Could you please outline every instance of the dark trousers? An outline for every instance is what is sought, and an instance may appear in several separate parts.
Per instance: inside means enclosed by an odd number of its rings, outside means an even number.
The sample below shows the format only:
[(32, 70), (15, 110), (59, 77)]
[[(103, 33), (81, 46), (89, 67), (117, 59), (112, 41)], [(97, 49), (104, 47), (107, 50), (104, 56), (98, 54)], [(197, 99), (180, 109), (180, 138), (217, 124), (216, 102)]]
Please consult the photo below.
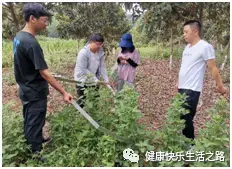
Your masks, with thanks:
[(42, 147), (42, 142), (43, 138), (42, 134), (42, 130), (45, 123), (45, 119), (47, 107), (47, 97), (46, 99), (33, 101), (27, 101), (29, 102), (22, 101), (23, 107), (24, 127), (24, 134), (28, 144), (32, 146), (32, 152), (37, 152), (41, 151)]
[(179, 89), (179, 93), (182, 94), (186, 93), (187, 97), (186, 101), (187, 105), (183, 105), (184, 108), (190, 111), (189, 112), (189, 113), (181, 116), (180, 118), (185, 120), (185, 127), (182, 132), (186, 137), (193, 139), (195, 138), (194, 131), (194, 124), (193, 120), (196, 113), (197, 105), (199, 100), (200, 92), (195, 91), (187, 89)]
[(84, 107), (85, 99), (86, 98), (84, 94), (84, 90), (90, 88), (95, 88), (96, 92), (97, 90), (98, 92), (99, 88), (98, 86), (85, 86), (83, 87), (76, 85), (77, 93), (78, 97), (79, 97), (77, 101), (77, 105), (78, 103), (82, 109)]

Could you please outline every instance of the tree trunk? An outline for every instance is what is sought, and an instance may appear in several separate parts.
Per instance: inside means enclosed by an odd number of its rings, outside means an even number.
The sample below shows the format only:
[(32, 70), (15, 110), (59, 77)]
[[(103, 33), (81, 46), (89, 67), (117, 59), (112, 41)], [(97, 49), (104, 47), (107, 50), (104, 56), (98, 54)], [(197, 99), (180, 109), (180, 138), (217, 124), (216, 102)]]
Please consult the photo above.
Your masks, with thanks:
[(19, 23), (14, 10), (14, 6), (13, 3), (8, 3), (8, 6), (12, 16), (14, 23), (16, 27), (16, 32), (20, 31), (19, 30)]
[(224, 60), (220, 68), (221, 72), (224, 68), (227, 60), (227, 55), (225, 55)]
[(164, 42), (162, 42), (162, 58), (164, 55)]
[(199, 108), (203, 106), (203, 103), (202, 96), (203, 98), (202, 94), (204, 93), (202, 93), (199, 98), (198, 108), (199, 106)]
[(172, 69), (172, 65), (173, 51), (173, 30), (171, 27), (171, 52), (170, 59), (169, 68)]
[(112, 78), (112, 74), (113, 75), (116, 70), (117, 72), (118, 66), (117, 60), (114, 65), (111, 69), (110, 75)]
[[(202, 1), (200, 4), (200, 9), (199, 20), (201, 24), (201, 29), (199, 33), (199, 35), (202, 39), (203, 37), (203, 14), (204, 4)], [(203, 91), (201, 95), (200, 94), (199, 103), (199, 107), (203, 106), (203, 101), (202, 96), (203, 98), (202, 94), (203, 96)]]
[(80, 39), (78, 37), (78, 43), (77, 50), (77, 54), (79, 51), (80, 43)]
[(230, 39), (227, 45), (227, 50), (226, 54), (228, 55), (229, 54), (230, 44)]
[(220, 68), (221, 72), (223, 70), (227, 61), (227, 59), (229, 52), (229, 48), (230, 44), (229, 46), (230, 42), (230, 40), (227, 45), (227, 51), (223, 62)]
[(199, 33), (200, 33), (200, 37), (203, 37), (203, 14), (204, 4), (202, 1), (200, 4), (200, 11), (199, 20), (201, 24), (201, 29)]
[(112, 51), (113, 56), (115, 56), (116, 52), (116, 50), (113, 46)]
[(171, 55), (173, 55), (173, 29), (171, 27)]

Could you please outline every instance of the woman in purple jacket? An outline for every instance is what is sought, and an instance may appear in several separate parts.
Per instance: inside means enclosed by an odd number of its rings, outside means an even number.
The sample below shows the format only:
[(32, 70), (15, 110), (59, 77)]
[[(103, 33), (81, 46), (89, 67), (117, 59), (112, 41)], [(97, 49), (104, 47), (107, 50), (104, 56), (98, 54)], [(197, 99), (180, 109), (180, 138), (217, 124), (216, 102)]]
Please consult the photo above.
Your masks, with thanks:
[(134, 79), (135, 75), (136, 68), (140, 63), (140, 56), (138, 52), (135, 48), (133, 44), (132, 38), (131, 34), (128, 33), (123, 35), (120, 44), (121, 50), (117, 58), (118, 66), (118, 74), (117, 91), (119, 91), (123, 88), (124, 84), (128, 85), (129, 86), (133, 86)]

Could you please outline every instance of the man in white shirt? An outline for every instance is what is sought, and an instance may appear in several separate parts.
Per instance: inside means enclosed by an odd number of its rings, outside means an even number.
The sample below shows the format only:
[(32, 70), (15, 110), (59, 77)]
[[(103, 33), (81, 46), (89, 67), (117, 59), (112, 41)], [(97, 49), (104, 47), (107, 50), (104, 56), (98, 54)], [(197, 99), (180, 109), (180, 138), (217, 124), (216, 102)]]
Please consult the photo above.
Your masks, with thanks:
[(199, 34), (201, 29), (201, 25), (199, 21), (194, 20), (190, 20), (184, 24), (184, 40), (188, 43), (183, 52), (182, 56), (182, 60), (181, 67), (179, 72), (178, 87), (178, 92), (182, 94), (186, 93), (187, 97), (186, 104), (188, 105), (183, 107), (190, 111), (189, 113), (180, 117), (185, 120), (185, 127), (182, 132), (185, 136), (189, 138), (194, 139), (194, 131), (193, 120), (196, 113), (197, 106), (200, 94), (202, 90), (203, 85), (203, 81), (206, 68), (206, 64), (207, 65), (212, 75), (216, 82), (218, 91), (222, 94), (226, 94), (226, 89), (223, 85), (215, 60), (215, 52), (212, 45), (201, 39)]

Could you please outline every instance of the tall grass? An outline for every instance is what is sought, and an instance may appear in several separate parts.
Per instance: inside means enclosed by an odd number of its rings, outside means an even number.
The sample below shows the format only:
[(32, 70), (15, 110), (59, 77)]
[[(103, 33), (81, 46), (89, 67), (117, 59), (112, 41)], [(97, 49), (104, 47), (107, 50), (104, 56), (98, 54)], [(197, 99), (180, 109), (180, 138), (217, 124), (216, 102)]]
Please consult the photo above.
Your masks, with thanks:
[[(169, 48), (164, 48), (160, 46), (155, 46), (151, 47), (142, 47), (138, 48), (139, 54), (140, 52), (141, 57), (155, 59), (168, 59), (170, 57), (171, 53), (171, 49)], [(173, 58), (177, 59), (182, 57), (183, 47), (177, 47), (173, 49)]]
[[(49, 66), (56, 67), (60, 65), (64, 65), (66, 63), (73, 62), (73, 60), (75, 60), (78, 50), (78, 42), (75, 40), (67, 40), (55, 38), (49, 38), (41, 36), (38, 36), (37, 38), (43, 50), (44, 55), (47, 62)], [(2, 55), (2, 67), (11, 67), (13, 64), (13, 42), (8, 40), (4, 40), (2, 43), (3, 52)], [(80, 45), (80, 49), (84, 45), (83, 41), (81, 41)]]
[[(78, 48), (78, 42), (75, 40), (67, 40), (56, 38), (50, 38), (42, 36), (38, 36), (35, 38), (37, 38), (43, 50), (45, 58), (49, 67), (53, 69), (58, 70), (69, 65), (74, 65), (76, 60), (76, 57), (78, 52), (84, 45), (84, 40), (81, 40), (79, 45), (79, 49)], [(139, 47), (137, 48), (142, 58), (161, 59), (167, 59), (170, 57), (171, 53), (171, 48), (169, 47), (163, 47), (162, 45), (158, 44), (156, 45), (143, 45), (147, 47)], [(7, 40), (3, 40), (2, 45), (2, 67), (12, 67), (13, 63), (13, 44), (11, 41)], [(182, 57), (182, 53), (184, 49), (184, 45), (175, 45), (173, 49), (173, 57), (174, 59), (178, 59)], [(223, 61), (224, 60), (225, 52), (221, 52), (218, 50), (215, 51), (216, 55), (217, 65), (220, 66), (220, 65)], [(110, 60), (111, 61), (116, 58), (111, 57)], [(117, 52), (119, 52), (119, 48), (118, 47)], [(229, 58), (228, 56), (228, 62), (226, 63), (229, 63)], [(106, 64), (109, 62), (107, 59), (106, 63)]]

